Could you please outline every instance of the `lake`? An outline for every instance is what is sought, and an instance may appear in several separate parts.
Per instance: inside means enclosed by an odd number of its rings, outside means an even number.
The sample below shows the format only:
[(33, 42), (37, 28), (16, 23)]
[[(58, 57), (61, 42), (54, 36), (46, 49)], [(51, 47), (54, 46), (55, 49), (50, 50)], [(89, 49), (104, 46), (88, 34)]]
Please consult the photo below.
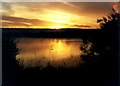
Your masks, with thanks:
[(31, 67), (37, 67), (44, 68), (50, 66), (55, 67), (53, 68), (57, 68), (61, 67), (64, 68), (79, 67), (83, 62), (81, 56), (85, 54), (81, 48), (83, 45), (88, 52), (92, 47), (91, 48), (92, 44), (93, 43), (89, 42), (86, 44), (84, 44), (82, 39), (78, 39), (74, 38), (71, 39), (67, 38), (18, 38), (16, 39), (17, 43), (17, 48), (19, 49), (19, 53), (16, 57), (16, 60), (18, 60), (19, 64), (23, 66), (24, 68)]

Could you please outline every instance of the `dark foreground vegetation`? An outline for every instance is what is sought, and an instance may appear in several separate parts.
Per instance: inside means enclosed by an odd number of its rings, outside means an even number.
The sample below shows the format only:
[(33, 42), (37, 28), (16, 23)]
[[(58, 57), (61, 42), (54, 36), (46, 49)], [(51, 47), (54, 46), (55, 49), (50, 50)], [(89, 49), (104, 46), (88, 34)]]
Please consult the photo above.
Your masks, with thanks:
[[(118, 62), (119, 58), (118, 53), (118, 44), (119, 44), (118, 40), (119, 36), (118, 37), (119, 29), (118, 31), (119, 28), (117, 23), (119, 19), (118, 16), (120, 16), (115, 14), (115, 16), (110, 15), (112, 17), (108, 20), (104, 19), (98, 20), (98, 23), (102, 21), (100, 30), (51, 30), (31, 30), (7, 29), (3, 29), (2, 45), (3, 69), (3, 79), (2, 86), (59, 86), (57, 85), (64, 86), (118, 86), (119, 83), (118, 78), (119, 78), (118, 73), (119, 68), (118, 67)], [(40, 68), (39, 67), (33, 68), (28, 68), (24, 69), (20, 66), (19, 65), (15, 58), (16, 54), (20, 53), (18, 52), (20, 51), (16, 48), (16, 44), (15, 39), (19, 37), (25, 37), (52, 38), (79, 38), (84, 40), (84, 43), (88, 43), (86, 42), (89, 41), (93, 43), (93, 49), (90, 51), (95, 51), (99, 53), (100, 55), (96, 57), (92, 54), (94, 53), (90, 53), (87, 55), (83, 55), (82, 57), (83, 59), (86, 63), (77, 68), (71, 68), (67, 69), (63, 68), (55, 69), (50, 66), (44, 69), (40, 70)], [(86, 52), (84, 48), (81, 49)], [(88, 58), (90, 57), (91, 59)]]
[[(58, 84), (63, 86), (66, 85), (74, 86), (78, 85), (85, 86), (89, 85), (96, 86), (117, 86), (118, 84), (118, 31), (116, 30), (69, 30), (62, 30), (58, 31), (52, 30), (43, 30), (45, 31), (39, 30), (27, 30), (7, 29), (3, 29), (3, 40), (2, 38), (3, 46), (3, 52), (2, 50), (3, 56), (3, 86), (48, 86), (52, 85), (53, 86), (57, 86)], [(41, 70), (39, 67), (33, 68), (28, 68), (24, 69), (20, 66), (16, 60), (15, 56), (19, 53), (19, 51), (16, 47), (16, 45), (15, 38), (19, 38), (18, 37), (40, 37), (44, 38), (48, 37), (49, 38), (53, 37), (60, 38), (80, 38), (84, 40), (84, 43), (88, 43), (86, 42), (89, 41), (93, 43), (93, 50), (90, 51), (95, 51), (99, 53), (100, 53), (100, 55), (96, 57), (91, 53), (86, 56), (82, 56), (84, 61), (87, 63), (83, 64), (78, 68), (71, 68), (67, 69), (63, 68), (55, 69), (50, 66), (46, 68)]]

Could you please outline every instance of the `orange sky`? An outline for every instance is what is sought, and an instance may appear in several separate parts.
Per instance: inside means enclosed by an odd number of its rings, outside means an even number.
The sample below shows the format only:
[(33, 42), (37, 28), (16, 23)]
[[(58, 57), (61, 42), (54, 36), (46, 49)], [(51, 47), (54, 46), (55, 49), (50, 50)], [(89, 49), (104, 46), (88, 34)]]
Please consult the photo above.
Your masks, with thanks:
[(69, 2), (33, 2), (35, 3), (28, 2), (24, 3), (26, 2), (3, 2), (2, 4), (2, 8), (0, 11), (2, 18), (0, 22), (3, 24), (0, 27), (7, 28), (5, 27), (12, 28), (55, 28), (56, 27), (61, 28), (91, 28), (96, 29), (94, 28), (99, 28), (99, 26), (96, 22), (97, 18), (101, 18), (111, 12), (111, 10), (112, 6), (116, 3), (106, 2)]

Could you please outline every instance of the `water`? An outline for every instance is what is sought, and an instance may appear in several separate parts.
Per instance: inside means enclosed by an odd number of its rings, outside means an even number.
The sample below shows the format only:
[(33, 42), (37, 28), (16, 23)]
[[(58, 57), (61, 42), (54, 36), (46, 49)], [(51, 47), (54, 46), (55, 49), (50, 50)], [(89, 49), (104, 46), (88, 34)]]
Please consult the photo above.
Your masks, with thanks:
[(81, 56), (84, 54), (86, 54), (79, 48), (84, 45), (87, 46), (86, 49), (88, 51), (90, 50), (91, 46), (92, 43), (90, 43), (84, 44), (82, 39), (65, 39), (61, 38), (63, 39), (49, 38), (18, 38), (17, 40), (16, 38), (17, 44), (17, 48), (19, 49), (19, 53), (16, 57), (16, 59), (20, 62), (18, 63), (24, 67), (24, 68), (29, 67), (37, 67), (35, 66), (42, 68), (44, 68), (50, 66), (57, 68), (62, 67), (67, 68), (76, 67), (81, 66), (79, 65), (83, 63)]

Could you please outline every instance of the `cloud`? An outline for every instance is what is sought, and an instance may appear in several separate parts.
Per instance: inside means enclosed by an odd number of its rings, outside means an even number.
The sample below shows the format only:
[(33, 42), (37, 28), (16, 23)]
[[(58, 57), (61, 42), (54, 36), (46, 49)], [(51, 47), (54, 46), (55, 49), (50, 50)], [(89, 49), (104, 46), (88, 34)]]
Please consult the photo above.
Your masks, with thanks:
[(86, 25), (79, 25), (75, 24), (77, 25), (71, 25), (74, 27), (90, 27), (92, 26)]
[(2, 15), (2, 27), (28, 27), (26, 28), (33, 27), (50, 27), (51, 24), (51, 26), (56, 25), (61, 25), (58, 23), (50, 22), (37, 19), (29, 19), (25, 18), (17, 17), (10, 16)]
[(111, 9), (113, 4), (112, 2), (81, 2), (79, 3), (73, 2), (70, 3), (81, 8), (80, 10), (79, 10), (81, 14), (82, 11), (82, 14), (86, 14), (91, 15), (92, 14), (93, 15), (98, 14), (96, 15), (104, 14), (108, 13)]
[(17, 17), (9, 16), (4, 16), (6, 15), (2, 16), (2, 20), (7, 21), (9, 22), (4, 22), (2, 23), (3, 27), (10, 26), (14, 27), (15, 26), (20, 26), (27, 27), (38, 26), (42, 26), (46, 24), (47, 23), (51, 23), (49, 22), (43, 21), (36, 19), (29, 19)]
[[(34, 27), (34, 26), (39, 27), (46, 27), (47, 24), (50, 29), (49, 25), (53, 25), (53, 26), (57, 25), (61, 25), (59, 23), (49, 22), (41, 20), (35, 19), (30, 19), (18, 17), (9, 16), (3, 15), (2, 18), (2, 25), (3, 29), (5, 27), (21, 27), (25, 28), (23, 27), (27, 28)], [(86, 25), (77, 25), (79, 24), (74, 25), (64, 24), (62, 25), (67, 26), (79, 28), (80, 27), (81, 28), (82, 27), (89, 28), (92, 26)]]
[[(70, 12), (80, 15), (87, 15), (92, 16), (96, 15), (96, 14), (101, 16), (102, 15), (107, 13), (111, 10), (113, 3), (109, 2), (105, 3), (106, 2), (70, 2), (67, 4), (66, 4), (63, 2), (36, 2), (38, 3), (34, 2), (30, 3), (31, 2), (23, 2), (25, 3), (21, 2), (22, 3), (15, 2), (17, 3), (5, 3), (5, 5), (2, 5), (9, 9), (10, 7), (11, 9), (11, 4), (14, 9), (19, 10), (19, 9), (20, 7), (21, 8), (20, 10), (23, 11), (21, 10), (26, 10), (30, 12), (40, 12), (44, 13), (44, 10), (60, 10), (62, 11), (72, 13)], [(15, 7), (18, 6), (19, 6), (19, 8), (17, 8)], [(9, 6), (6, 6), (7, 5)], [(22, 9), (23, 8), (25, 9)]]
[[(66, 23), (63, 24), (72, 24), (68, 26), (79, 27), (90, 27), (89, 25), (93, 26), (91, 27), (97, 26), (96, 21), (97, 18), (102, 18), (100, 17), (104, 16), (109, 13), (112, 7), (113, 3), (109, 2), (105, 3), (106, 2), (98, 2), (100, 3), (94, 2), (71, 2), (67, 3), (61, 2), (36, 2), (38, 3), (32, 2), (33, 3), (29, 2), (3, 2), (2, 6), (3, 10), (3, 20), (7, 21), (11, 21), (9, 22), (3, 22), (3, 26), (8, 26), (8, 25), (12, 26), (19, 25), (17, 26), (31, 27), (35, 26), (42, 27), (48, 25), (52, 25), (50, 26), (56, 25), (54, 24), (60, 25), (58, 21), (58, 23), (53, 22), (57, 20), (61, 20)], [(65, 13), (65, 15), (61, 15), (61, 14), (55, 12), (58, 12)], [(63, 26), (67, 26), (69, 25), (65, 25)], [(70, 22), (73, 21), (75, 22)], [(72, 25), (75, 24), (77, 25)], [(86, 24), (88, 25), (83, 25)], [(5, 16), (6, 15), (8, 16)], [(74, 15), (76, 16), (73, 16)], [(64, 20), (66, 21), (63, 21)]]
[(10, 15), (14, 14), (14, 11), (12, 9), (12, 3), (8, 2), (2, 2), (2, 14), (6, 15)]

